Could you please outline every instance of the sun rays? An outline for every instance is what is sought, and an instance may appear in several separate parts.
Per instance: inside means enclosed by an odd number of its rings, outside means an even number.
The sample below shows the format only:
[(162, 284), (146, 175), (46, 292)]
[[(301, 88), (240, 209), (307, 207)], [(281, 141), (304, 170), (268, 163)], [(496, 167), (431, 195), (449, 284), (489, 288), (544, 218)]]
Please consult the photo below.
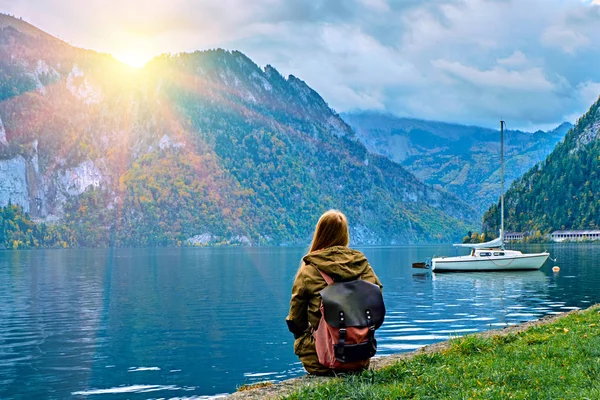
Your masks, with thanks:
[(130, 50), (128, 51), (114, 53), (113, 55), (117, 60), (130, 66), (136, 69), (141, 69), (155, 56), (147, 52), (135, 50)]
[[(263, 215), (253, 210), (254, 192), (247, 190), (244, 176), (236, 172), (241, 166), (228, 164), (227, 155), (217, 151), (214, 146), (221, 134), (232, 138), (234, 145), (245, 138), (227, 129), (240, 130), (239, 123), (255, 132), (277, 132), (281, 137), (301, 136), (310, 141), (309, 135), (275, 118), (273, 113), (302, 113), (276, 100), (277, 95), (267, 90), (249, 100), (247, 95), (257, 88), (252, 78), (245, 80), (252, 72), (260, 73), (260, 68), (243, 63), (244, 71), (213, 69), (213, 52), (156, 57), (146, 68), (136, 71), (106, 55), (86, 54), (88, 58), (76, 57), (60, 67), (60, 57), (47, 62), (61, 74), (51, 83), (41, 88), (20, 94), (0, 102), (0, 114), (7, 126), (7, 138), (28, 147), (32, 142), (28, 138), (40, 138), (40, 150), (46, 154), (40, 161), (40, 179), (46, 183), (43, 190), (62, 191), (63, 187), (50, 188), (61, 174), (77, 169), (79, 163), (92, 161), (102, 173), (101, 191), (91, 195), (93, 200), (75, 196), (71, 199), (81, 206), (82, 214), (67, 216), (65, 222), (73, 224), (97, 213), (106, 224), (93, 229), (109, 229), (117, 233), (117, 242), (125, 237), (130, 229), (137, 229), (154, 218), (144, 214), (144, 206), (132, 214), (128, 208), (140, 206), (136, 202), (144, 188), (144, 179), (162, 175), (161, 192), (152, 200), (166, 207), (172, 201), (184, 208), (169, 215), (155, 215), (162, 221), (155, 226), (176, 244), (182, 244), (186, 238), (218, 227), (212, 226), (214, 218), (227, 221), (228, 227), (213, 238), (220, 243), (241, 240), (259, 245), (263, 237), (251, 225)], [(45, 209), (60, 214), (60, 199), (55, 194), (44, 197)], [(36, 98), (40, 106), (26, 112), (8, 114), (10, 110), (27, 110), (30, 96)], [(153, 165), (145, 164), (132, 168), (144, 154), (150, 154)], [(92, 201), (112, 211), (102, 215), (85, 201)], [(93, 88), (100, 95), (88, 99), (84, 96)], [(274, 195), (268, 198), (281, 208), (281, 198)], [(231, 84), (233, 73), (238, 75), (241, 85)], [(166, 221), (175, 215), (183, 221)], [(18, 126), (33, 126), (25, 132)], [(268, 182), (260, 187), (270, 192)], [(214, 214), (211, 218), (206, 217), (206, 212)]]

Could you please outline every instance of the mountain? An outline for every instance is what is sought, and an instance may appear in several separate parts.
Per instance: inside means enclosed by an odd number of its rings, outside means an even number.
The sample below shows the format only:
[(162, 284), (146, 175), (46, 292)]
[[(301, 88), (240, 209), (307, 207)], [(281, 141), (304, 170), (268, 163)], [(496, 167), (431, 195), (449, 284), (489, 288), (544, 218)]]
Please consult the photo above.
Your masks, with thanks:
[[(513, 182), (505, 197), (505, 229), (513, 231), (537, 231), (547, 233), (559, 229), (598, 229), (600, 222), (600, 99), (581, 117), (565, 138), (544, 161), (534, 166), (520, 179)], [(496, 231), (500, 223), (499, 205), (494, 205), (485, 213), (483, 224), (485, 231)]]
[[(385, 156), (399, 163), (424, 182), (452, 193), (466, 201), (481, 214), (492, 204), (496, 202), (500, 194), (500, 143), (498, 131), (486, 128), (404, 118), (370, 112), (342, 114), (342, 118), (354, 128), (359, 139), (371, 152)], [(507, 184), (520, 177), (530, 168), (549, 154), (572, 126), (568, 123), (563, 123), (553, 131), (529, 133), (516, 130), (505, 131), (505, 150), (506, 180)]]
[(1, 16), (0, 41), (0, 206), (18, 205), (39, 223), (65, 225), (59, 236), (73, 237), (82, 246), (143, 246), (232, 243), (249, 244), (307, 244), (317, 219), (324, 210), (338, 207), (349, 216), (353, 243), (400, 243), (456, 240), (474, 225), (474, 211), (460, 199), (425, 184), (396, 163), (378, 155), (370, 154), (350, 128), (305, 81), (291, 75), (285, 79), (274, 67), (260, 68), (242, 53), (222, 49), (157, 57), (140, 71), (125, 66), (108, 55), (75, 48), (9, 16)]

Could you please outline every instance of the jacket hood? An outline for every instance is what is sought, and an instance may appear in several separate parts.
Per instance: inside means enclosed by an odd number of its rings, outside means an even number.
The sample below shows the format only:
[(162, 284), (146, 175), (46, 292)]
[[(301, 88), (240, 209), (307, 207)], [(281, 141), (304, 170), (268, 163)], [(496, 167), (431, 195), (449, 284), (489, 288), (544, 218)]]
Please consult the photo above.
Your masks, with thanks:
[(362, 252), (342, 246), (335, 246), (328, 248), (312, 252), (303, 257), (303, 260), (306, 265), (313, 265), (330, 276), (335, 281), (347, 281), (357, 279), (368, 270), (369, 264), (366, 258)]

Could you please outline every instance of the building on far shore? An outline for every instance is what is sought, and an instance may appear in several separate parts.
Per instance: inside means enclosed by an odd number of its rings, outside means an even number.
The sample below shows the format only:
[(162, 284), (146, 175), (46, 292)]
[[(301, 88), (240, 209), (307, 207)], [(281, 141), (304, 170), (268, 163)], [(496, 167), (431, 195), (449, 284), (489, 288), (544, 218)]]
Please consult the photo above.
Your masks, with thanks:
[(600, 230), (560, 230), (558, 231), (554, 231), (551, 235), (553, 242), (574, 241), (591, 241), (600, 240)]
[(524, 232), (506, 232), (504, 235), (504, 239), (505, 241), (514, 242), (523, 242), (526, 235), (526, 233)]

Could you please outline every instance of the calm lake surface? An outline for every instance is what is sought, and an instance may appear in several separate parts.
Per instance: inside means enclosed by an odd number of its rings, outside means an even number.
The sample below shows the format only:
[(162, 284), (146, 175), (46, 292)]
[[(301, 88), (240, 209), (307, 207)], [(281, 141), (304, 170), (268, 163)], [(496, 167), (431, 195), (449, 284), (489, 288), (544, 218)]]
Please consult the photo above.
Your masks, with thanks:
[[(305, 248), (180, 248), (174, 249), (152, 249), (0, 251), (0, 398), (5, 399), (114, 399), (203, 398), (234, 391), (241, 384), (267, 380), (282, 380), (304, 373), (292, 351), (293, 339), (285, 324), (292, 282)], [(548, 248), (557, 261), (548, 260), (541, 270), (532, 272), (460, 273), (437, 274), (411, 268), (411, 264), (431, 256), (456, 254), (452, 246), (361, 247), (384, 285), (384, 296), (388, 311), (384, 325), (378, 331), (379, 355), (408, 351), (458, 335), (492, 329), (578, 308), (585, 308), (600, 301), (600, 244), (563, 244), (522, 247), (531, 252)], [(553, 264), (562, 269), (556, 274), (551, 271)]]

